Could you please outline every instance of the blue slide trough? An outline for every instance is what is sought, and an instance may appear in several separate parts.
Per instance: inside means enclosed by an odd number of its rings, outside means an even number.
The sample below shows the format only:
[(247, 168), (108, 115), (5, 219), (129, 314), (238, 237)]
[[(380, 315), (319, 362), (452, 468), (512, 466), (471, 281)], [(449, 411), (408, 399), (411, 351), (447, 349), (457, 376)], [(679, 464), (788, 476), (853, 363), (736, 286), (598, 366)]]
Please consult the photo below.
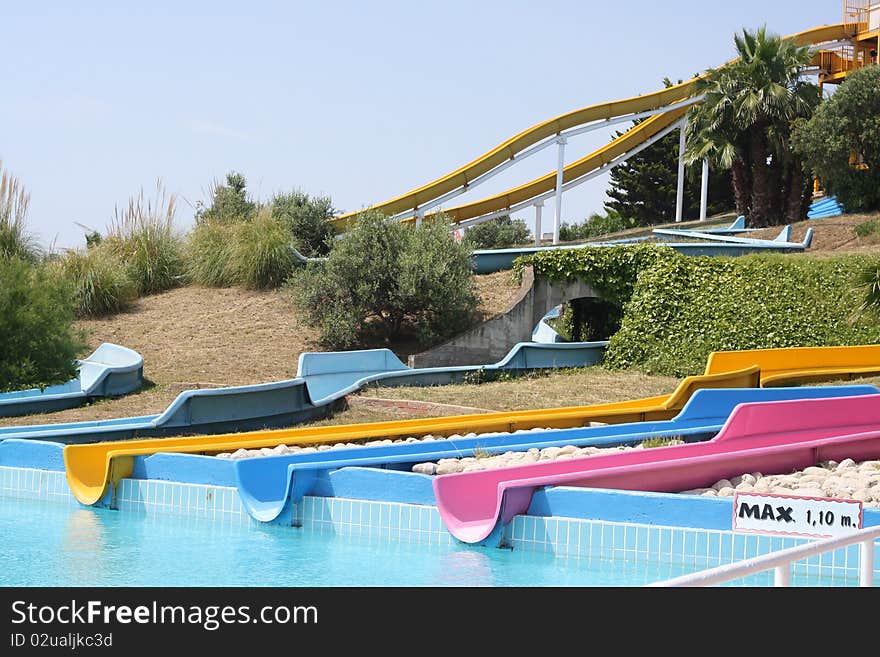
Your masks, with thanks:
[(41, 389), (37, 388), (0, 393), (0, 417), (9, 417), (57, 411), (76, 407), (96, 398), (126, 395), (139, 389), (143, 383), (143, 358), (138, 352), (125, 347), (110, 343), (103, 343), (88, 356), (78, 362), (78, 373), (76, 378), (65, 383)]
[[(746, 238), (736, 238), (719, 235), (712, 239), (704, 233), (695, 236), (705, 238), (705, 243), (675, 242), (658, 242), (658, 245), (669, 247), (684, 255), (691, 256), (721, 256), (736, 257), (758, 253), (789, 253), (802, 252), (810, 247), (813, 236), (812, 229), (809, 229), (803, 243), (771, 240), (750, 240)], [(621, 243), (603, 242), (560, 246), (532, 247), (492, 250), (477, 250), (472, 253), (473, 270), (478, 274), (486, 274), (511, 269), (516, 258), (546, 251), (589, 248), (594, 247), (614, 248)]]
[(520, 371), (594, 365), (602, 359), (608, 342), (549, 344), (522, 343), (515, 345), (503, 360), (491, 365), (412, 369), (403, 364), (389, 349), (300, 354), (298, 378), (271, 383), (213, 389), (188, 390), (180, 394), (162, 414), (73, 423), (0, 427), (0, 439), (25, 439), (51, 441), (70, 444), (139, 438), (237, 432), (286, 427), (328, 415), (336, 402), (367, 385), (399, 386), (406, 385), (442, 385), (461, 381), (469, 371)]
[(812, 204), (809, 209), (807, 215), (808, 219), (818, 219), (839, 216), (845, 213), (845, 208), (836, 197), (828, 197)]
[(247, 458), (234, 460), (235, 476), (242, 503), (254, 518), (263, 522), (289, 519), (293, 506), (327, 480), (330, 471), (345, 467), (384, 466), (408, 467), (413, 464), (445, 458), (460, 458), (473, 456), (476, 449), (491, 453), (499, 453), (557, 446), (608, 446), (636, 444), (652, 437), (679, 437), (689, 442), (708, 440), (720, 430), (735, 407), (741, 403), (878, 394), (878, 388), (868, 385), (830, 387), (731, 389), (703, 389), (696, 391), (678, 415), (671, 420), (509, 434), (485, 434), (474, 438), (393, 444), (389, 446), (345, 448), (310, 453)]
[(305, 380), (313, 404), (323, 404), (334, 398), (355, 392), (369, 385), (379, 385), (383, 387), (446, 385), (463, 381), (467, 373), (501, 371), (511, 372), (572, 367), (584, 367), (598, 364), (602, 360), (609, 341), (552, 344), (517, 343), (500, 362), (488, 365), (472, 365), (414, 369), (407, 366), (389, 349), (378, 349), (346, 352), (306, 353), (300, 355), (297, 375)]

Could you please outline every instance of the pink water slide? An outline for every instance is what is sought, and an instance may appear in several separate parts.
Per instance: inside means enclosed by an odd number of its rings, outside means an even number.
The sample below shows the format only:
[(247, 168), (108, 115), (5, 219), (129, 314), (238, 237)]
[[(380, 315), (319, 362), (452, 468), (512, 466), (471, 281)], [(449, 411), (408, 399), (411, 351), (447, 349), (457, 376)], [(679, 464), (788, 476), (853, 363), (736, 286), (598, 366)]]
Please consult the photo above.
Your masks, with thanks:
[(527, 510), (534, 490), (544, 486), (575, 486), (661, 492), (679, 492), (693, 488), (710, 486), (720, 479), (750, 472), (785, 473), (829, 460), (867, 460), (880, 458), (880, 395), (834, 398), (740, 404), (714, 439), (706, 442), (637, 450), (515, 467), (440, 476), (434, 479), (433, 486), (440, 515), (448, 530), (458, 539), (467, 543), (478, 543), (490, 535), (499, 519), (504, 523)]

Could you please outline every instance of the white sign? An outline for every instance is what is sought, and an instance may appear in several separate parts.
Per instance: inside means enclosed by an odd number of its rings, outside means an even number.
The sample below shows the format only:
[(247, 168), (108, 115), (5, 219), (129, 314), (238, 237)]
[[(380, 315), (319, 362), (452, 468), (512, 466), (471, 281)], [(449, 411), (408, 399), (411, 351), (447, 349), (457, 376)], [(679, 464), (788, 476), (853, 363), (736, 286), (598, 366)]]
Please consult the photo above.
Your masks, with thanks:
[(854, 532), (862, 528), (863, 505), (861, 501), (826, 498), (813, 498), (766, 494), (736, 493), (734, 497), (733, 512), (733, 531), (743, 532), (823, 538), (843, 536)]

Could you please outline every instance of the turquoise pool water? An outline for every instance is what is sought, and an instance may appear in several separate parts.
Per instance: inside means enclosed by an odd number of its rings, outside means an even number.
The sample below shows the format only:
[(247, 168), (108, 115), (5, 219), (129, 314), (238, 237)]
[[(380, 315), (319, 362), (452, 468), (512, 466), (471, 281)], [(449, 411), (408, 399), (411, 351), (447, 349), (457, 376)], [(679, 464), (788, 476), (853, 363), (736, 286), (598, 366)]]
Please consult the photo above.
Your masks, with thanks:
[[(530, 551), (399, 543), (310, 532), (302, 529), (266, 526), (233, 526), (196, 518), (128, 513), (101, 509), (79, 508), (57, 503), (0, 497), (0, 586), (394, 586), (487, 586), (500, 587), (563, 586), (567, 587), (638, 586), (667, 579), (692, 571), (686, 565), (649, 562), (632, 563), (599, 559), (561, 557)], [(738, 585), (772, 586), (772, 572), (739, 581)], [(795, 585), (818, 585), (822, 582), (794, 581)]]

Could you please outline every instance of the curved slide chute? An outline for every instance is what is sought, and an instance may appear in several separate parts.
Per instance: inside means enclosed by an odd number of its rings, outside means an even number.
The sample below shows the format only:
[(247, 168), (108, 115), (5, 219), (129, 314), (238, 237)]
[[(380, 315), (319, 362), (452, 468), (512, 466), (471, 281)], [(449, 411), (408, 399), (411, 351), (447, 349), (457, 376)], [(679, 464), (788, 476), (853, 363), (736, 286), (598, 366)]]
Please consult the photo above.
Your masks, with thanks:
[[(695, 97), (700, 77), (659, 91), (630, 98), (593, 105), (564, 114), (536, 125), (511, 138), (468, 164), (432, 182), (393, 199), (370, 207), (388, 216), (416, 210), (456, 190), (465, 190), (474, 180), (504, 164), (532, 146), (568, 130), (596, 122), (662, 109)], [(682, 117), (688, 111), (686, 107), (657, 115), (628, 132), (625, 136), (650, 123), (651, 127), (644, 128), (625, 142), (620, 138), (566, 167), (564, 171), (564, 181), (572, 181), (595, 170), (647, 140)], [(454, 223), (510, 208), (516, 202), (529, 200), (553, 188), (556, 174), (554, 172), (508, 191), (480, 201), (444, 210), (444, 215)], [(852, 38), (852, 27), (842, 23), (822, 26), (784, 37), (802, 47)], [(341, 230), (345, 230), (362, 210), (341, 215), (331, 220)], [(617, 142), (621, 142), (614, 150), (608, 148)], [(629, 148), (619, 149), (625, 143)]]
[(720, 479), (747, 472), (786, 472), (811, 466), (826, 460), (865, 460), (880, 457), (880, 395), (841, 398), (747, 403), (738, 406), (716, 437), (707, 442), (614, 453), (500, 469), (439, 476), (434, 479), (433, 486), (441, 518), (450, 532), (462, 542), (477, 543), (489, 537), (499, 520), (504, 524), (528, 509), (534, 490), (546, 486), (568, 486), (661, 492), (677, 492), (713, 484)]
[(721, 351), (711, 353), (708, 359), (705, 374), (717, 374), (729, 371), (735, 371), (759, 362), (761, 369), (761, 387), (788, 386), (869, 376), (880, 375), (880, 345), (856, 345), (858, 346), (773, 348), (744, 351)]
[(60, 385), (0, 393), (0, 417), (12, 417), (38, 413), (47, 413), (77, 407), (93, 399), (125, 395), (137, 390), (143, 385), (143, 357), (137, 352), (129, 348), (111, 343), (104, 343), (83, 359), (78, 361), (76, 378)]
[(758, 388), (760, 377), (759, 367), (753, 366), (738, 372), (729, 372), (717, 375), (686, 377), (670, 395), (600, 405), (443, 417), (426, 419), (302, 428), (221, 435), (120, 441), (68, 445), (63, 449), (67, 482), (78, 500), (86, 504), (95, 504), (103, 498), (111, 484), (131, 475), (135, 456), (159, 453), (215, 453), (239, 449), (271, 448), (280, 445), (311, 446), (321, 444), (424, 435), (445, 436), (468, 433), (512, 432), (519, 429), (542, 428), (572, 428), (591, 422), (620, 423), (671, 419), (680, 411), (696, 390), (703, 388)]

